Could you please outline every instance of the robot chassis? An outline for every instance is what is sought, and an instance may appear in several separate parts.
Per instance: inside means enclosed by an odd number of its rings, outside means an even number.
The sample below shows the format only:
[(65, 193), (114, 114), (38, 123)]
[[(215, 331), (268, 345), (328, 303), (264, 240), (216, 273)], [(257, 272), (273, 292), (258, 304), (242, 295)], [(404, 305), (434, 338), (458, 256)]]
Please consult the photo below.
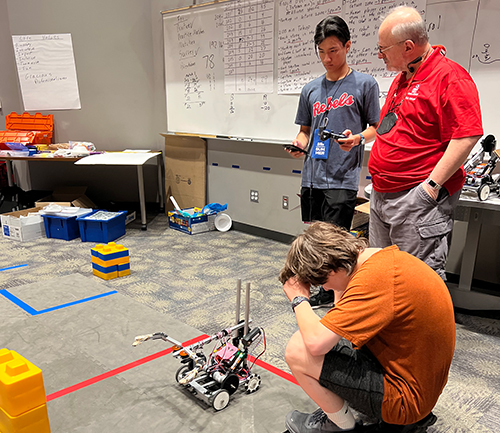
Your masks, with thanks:
[[(496, 140), (493, 135), (489, 135), (481, 141), (482, 149), (473, 155), (467, 162), (464, 167), (466, 174), (465, 184), (462, 188), (466, 191), (471, 191), (476, 193), (479, 200), (483, 201), (487, 200), (491, 192), (499, 193), (500, 189), (500, 175), (493, 172), (500, 157), (500, 150), (495, 148), (496, 144)], [(488, 162), (484, 163), (483, 161), (485, 154), (491, 154)]]
[[(241, 386), (245, 388), (246, 393), (253, 393), (259, 389), (261, 382), (260, 375), (251, 372), (256, 360), (266, 351), (266, 342), (264, 329), (260, 327), (248, 328), (251, 321), (249, 317), (250, 283), (246, 287), (245, 318), (240, 322), (241, 280), (237, 280), (236, 325), (232, 326), (189, 346), (183, 347), (182, 343), (162, 332), (137, 336), (133, 344), (134, 347), (145, 341), (160, 339), (173, 344), (172, 355), (180, 360), (182, 365), (175, 374), (176, 381), (191, 392), (195, 396), (212, 407), (217, 411), (224, 410), (228, 405), (231, 397)], [(202, 348), (213, 341), (217, 342), (214, 348), (207, 357)], [(253, 355), (262, 345), (263, 347), (258, 355)]]

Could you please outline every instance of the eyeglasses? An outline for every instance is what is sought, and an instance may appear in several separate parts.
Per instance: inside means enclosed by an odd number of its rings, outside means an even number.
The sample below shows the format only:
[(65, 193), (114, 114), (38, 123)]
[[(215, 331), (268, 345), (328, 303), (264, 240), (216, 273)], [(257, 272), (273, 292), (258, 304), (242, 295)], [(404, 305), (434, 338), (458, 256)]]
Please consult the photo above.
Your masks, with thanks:
[(405, 42), (407, 40), (402, 40), (404, 41), (400, 41), (388, 47), (383, 48), (379, 46), (378, 45), (378, 50), (379, 54), (383, 54), (383, 53), (397, 45), (398, 45)]

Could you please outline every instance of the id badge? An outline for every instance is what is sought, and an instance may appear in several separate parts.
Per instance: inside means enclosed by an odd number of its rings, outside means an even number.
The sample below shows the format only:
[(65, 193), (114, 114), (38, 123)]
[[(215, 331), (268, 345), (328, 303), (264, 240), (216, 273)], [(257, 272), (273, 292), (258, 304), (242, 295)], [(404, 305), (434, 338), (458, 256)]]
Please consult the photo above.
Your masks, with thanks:
[(319, 135), (319, 130), (315, 128), (313, 140), (313, 145), (311, 154), (311, 158), (316, 159), (328, 159), (329, 150), (330, 144), (330, 139), (324, 142), (320, 140)]
[(380, 123), (376, 131), (378, 134), (382, 135), (387, 133), (390, 132), (395, 125), (398, 119), (397, 113), (393, 112), (388, 112), (384, 117)]

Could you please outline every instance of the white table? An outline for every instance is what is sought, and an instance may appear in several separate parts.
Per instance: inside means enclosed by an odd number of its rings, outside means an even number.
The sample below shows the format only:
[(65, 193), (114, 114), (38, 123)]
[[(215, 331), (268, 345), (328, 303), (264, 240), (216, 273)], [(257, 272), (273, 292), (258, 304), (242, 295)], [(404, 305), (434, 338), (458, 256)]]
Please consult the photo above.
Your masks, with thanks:
[(159, 193), (160, 207), (164, 208), (164, 186), (162, 176), (162, 170), (163, 158), (161, 152), (145, 151), (141, 150), (139, 151), (107, 152), (102, 154), (91, 155), (78, 160), (74, 165), (103, 165), (110, 166), (114, 165), (121, 166), (136, 166), (137, 168), (139, 196), (142, 228), (142, 230), (147, 230), (145, 197), (144, 184), (143, 165), (152, 158), (158, 158), (157, 162), (158, 172), (158, 189)]

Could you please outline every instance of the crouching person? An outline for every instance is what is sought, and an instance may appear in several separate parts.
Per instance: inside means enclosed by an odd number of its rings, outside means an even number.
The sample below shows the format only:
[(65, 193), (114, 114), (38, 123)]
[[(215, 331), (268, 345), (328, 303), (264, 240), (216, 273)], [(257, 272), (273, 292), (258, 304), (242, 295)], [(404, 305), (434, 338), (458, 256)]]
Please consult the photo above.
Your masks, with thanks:
[[(455, 345), (455, 325), (452, 301), (446, 286), (438, 274), (423, 262), (394, 245), (383, 249), (369, 248), (366, 239), (357, 239), (347, 232), (329, 223), (317, 222), (296, 238), (291, 247), (279, 278), (295, 313), (299, 331), (292, 336), (286, 348), (286, 361), (299, 385), (320, 408), (311, 415), (293, 411), (286, 416), (286, 425), (291, 433), (317, 433), (343, 431), (398, 432), (426, 431), (426, 427), (435, 423), (436, 417), (431, 413), (446, 383)], [(321, 320), (308, 303), (311, 286), (320, 286), (335, 293), (335, 305)], [(350, 407), (379, 422), (368, 426), (356, 421)]]

